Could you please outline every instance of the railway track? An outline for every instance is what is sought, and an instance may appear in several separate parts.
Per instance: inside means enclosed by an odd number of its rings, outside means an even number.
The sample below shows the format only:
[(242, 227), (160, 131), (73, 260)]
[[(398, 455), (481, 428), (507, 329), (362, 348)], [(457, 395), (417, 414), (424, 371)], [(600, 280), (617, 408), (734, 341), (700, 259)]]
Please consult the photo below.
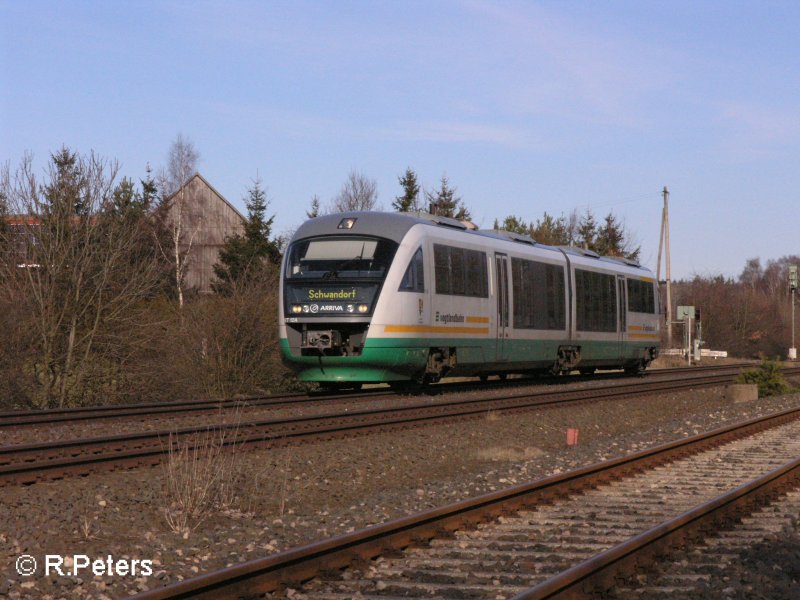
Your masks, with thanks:
[[(174, 600), (180, 598), (230, 598), (283, 597), (288, 587), (290, 597), (338, 600), (346, 598), (447, 597), (539, 599), (606, 593), (632, 574), (635, 568), (669, 551), (674, 546), (691, 542), (721, 529), (800, 483), (800, 408), (653, 448), (624, 457), (443, 507), (214, 572), (139, 594), (136, 600)], [(636, 591), (624, 584), (618, 590), (623, 597)]]
[(173, 443), (208, 445), (210, 430), (215, 437), (211, 442), (226, 446), (275, 446), (352, 436), (373, 432), (483, 416), (489, 411), (506, 412), (585, 401), (595, 401), (686, 389), (720, 385), (731, 381), (734, 375), (724, 372), (670, 380), (627, 380), (615, 386), (580, 390), (540, 391), (535, 392), (515, 390), (491, 397), (429, 401), (388, 408), (357, 410), (347, 412), (223, 424), (212, 427), (208, 425), (169, 430), (35, 444), (22, 444), (0, 447), (0, 484), (30, 484), (41, 480), (58, 479), (68, 475), (86, 475), (94, 471), (158, 464), (167, 455)]
[[(163, 417), (193, 414), (208, 414), (233, 410), (282, 408), (334, 403), (338, 401), (369, 400), (392, 397), (397, 394), (386, 388), (372, 388), (364, 390), (333, 394), (328, 393), (288, 394), (277, 396), (251, 396), (218, 400), (188, 400), (165, 403), (150, 403), (53, 409), (42, 411), (16, 411), (0, 412), (0, 430), (28, 426), (59, 425), (71, 423), (111, 419), (133, 419)], [(732, 365), (654, 370), (648, 373), (648, 377), (674, 376), (682, 373), (691, 376), (714, 373), (737, 373), (749, 364)], [(445, 393), (486, 389), (487, 383), (459, 383), (440, 383), (427, 389), (427, 393)], [(578, 379), (577, 377), (554, 377), (540, 380), (520, 379), (489, 382), (489, 387), (510, 387), (527, 384), (532, 381), (549, 383), (556, 382), (566, 383)], [(593, 376), (588, 379), (610, 379), (626, 377), (623, 373), (610, 372)]]

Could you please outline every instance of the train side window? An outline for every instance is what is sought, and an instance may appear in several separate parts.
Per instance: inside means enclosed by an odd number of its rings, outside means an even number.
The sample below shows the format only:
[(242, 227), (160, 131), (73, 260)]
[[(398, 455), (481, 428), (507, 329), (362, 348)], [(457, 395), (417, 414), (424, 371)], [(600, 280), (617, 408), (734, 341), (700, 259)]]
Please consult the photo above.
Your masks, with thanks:
[(516, 258), (512, 258), (512, 280), (514, 295), (513, 309), (514, 327), (520, 329), (563, 330), (566, 326), (565, 274), (562, 266)]
[(407, 268), (400, 285), (399, 291), (407, 291), (420, 293), (424, 292), (424, 265), (422, 248), (418, 248), (411, 260)]
[(488, 298), (488, 276), (487, 257), (485, 252), (438, 244), (434, 244), (434, 270), (435, 290), (437, 294), (441, 294)]
[(602, 273), (580, 269), (575, 269), (575, 288), (576, 328), (580, 331), (607, 332), (615, 332), (617, 327), (616, 290), (616, 280), (614, 276)]
[(654, 286), (652, 282), (633, 279), (627, 279), (628, 299), (628, 310), (632, 312), (647, 313), (652, 314), (656, 313), (656, 308)]

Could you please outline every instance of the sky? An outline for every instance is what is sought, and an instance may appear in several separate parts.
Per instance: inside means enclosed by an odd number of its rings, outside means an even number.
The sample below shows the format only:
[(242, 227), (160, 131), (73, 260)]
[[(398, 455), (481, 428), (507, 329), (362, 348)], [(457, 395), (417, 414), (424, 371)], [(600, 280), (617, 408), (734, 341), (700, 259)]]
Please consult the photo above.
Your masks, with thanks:
[(200, 152), (199, 172), (244, 214), (247, 190), (258, 175), (266, 187), (276, 235), (301, 225), (314, 195), (327, 205), (353, 170), (377, 181), (379, 205), (388, 211), (401, 190), (398, 179), (410, 166), (429, 191), (446, 175), (481, 228), (512, 214), (528, 221), (590, 209), (598, 219), (613, 211), (641, 247), (641, 263), (656, 270), (664, 188), (668, 186), (672, 279), (721, 275), (737, 278), (748, 258), (775, 259), (798, 252), (796, 208), (800, 193), (800, 3), (678, 0), (481, 2), (469, 0), (275, 1), (88, 1), (0, 0), (0, 162), (15, 166), (29, 152), (43, 174), (50, 154), (65, 146), (81, 153), (93, 152), (121, 163), (121, 174), (136, 180), (166, 164), (169, 147), (180, 133)]

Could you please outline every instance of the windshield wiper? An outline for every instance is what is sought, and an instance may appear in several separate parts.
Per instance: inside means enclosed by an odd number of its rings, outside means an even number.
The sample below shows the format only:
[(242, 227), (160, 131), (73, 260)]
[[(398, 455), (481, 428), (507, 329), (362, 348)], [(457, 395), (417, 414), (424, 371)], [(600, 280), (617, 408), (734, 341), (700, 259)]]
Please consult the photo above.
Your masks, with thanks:
[(321, 276), (325, 279), (338, 278), (339, 271), (344, 271), (349, 266), (353, 264), (357, 261), (363, 260), (363, 256), (365, 248), (365, 243), (363, 243), (361, 251), (359, 255), (352, 258), (348, 260), (336, 269), (327, 272)]

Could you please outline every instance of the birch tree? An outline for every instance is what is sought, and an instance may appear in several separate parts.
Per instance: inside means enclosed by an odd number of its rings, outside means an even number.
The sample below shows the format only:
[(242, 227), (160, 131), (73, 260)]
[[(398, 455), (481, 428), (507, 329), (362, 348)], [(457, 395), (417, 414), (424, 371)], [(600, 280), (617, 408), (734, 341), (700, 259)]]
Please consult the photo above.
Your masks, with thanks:
[(179, 307), (184, 307), (184, 281), (191, 256), (194, 240), (202, 223), (191, 219), (187, 205), (189, 200), (185, 184), (196, 171), (199, 154), (190, 140), (179, 134), (171, 145), (168, 155), (167, 167), (159, 174), (159, 184), (162, 194), (162, 203), (158, 213), (169, 233), (169, 248), (161, 247), (162, 253), (172, 261), (174, 270), (174, 280)]

